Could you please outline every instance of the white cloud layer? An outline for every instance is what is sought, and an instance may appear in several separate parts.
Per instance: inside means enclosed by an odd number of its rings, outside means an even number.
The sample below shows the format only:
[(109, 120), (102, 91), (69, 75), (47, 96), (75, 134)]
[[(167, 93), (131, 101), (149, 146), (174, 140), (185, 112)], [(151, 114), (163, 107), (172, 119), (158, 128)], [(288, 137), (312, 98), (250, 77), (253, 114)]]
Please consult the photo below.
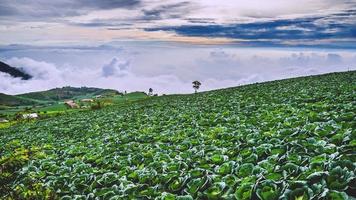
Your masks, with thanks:
[(356, 52), (352, 50), (348, 51), (342, 50), (332, 50), (274, 49), (243, 48), (227, 47), (222, 48), (211, 46), (207, 47), (162, 45), (148, 45), (144, 46), (136, 45), (129, 45), (117, 49), (113, 48), (84, 50), (72, 49), (51, 49), (6, 51), (0, 52), (0, 59), (12, 66), (22, 69), (33, 76), (32, 80), (26, 81), (11, 77), (0, 72), (0, 93), (15, 94), (50, 89), (55, 87), (70, 86), (80, 87), (85, 86), (117, 89), (121, 91), (145, 91), (152, 87), (158, 94), (169, 93), (189, 93), (193, 92), (191, 85), (192, 80), (198, 80), (202, 82), (201, 91), (228, 87), (257, 82), (338, 71), (356, 70)]

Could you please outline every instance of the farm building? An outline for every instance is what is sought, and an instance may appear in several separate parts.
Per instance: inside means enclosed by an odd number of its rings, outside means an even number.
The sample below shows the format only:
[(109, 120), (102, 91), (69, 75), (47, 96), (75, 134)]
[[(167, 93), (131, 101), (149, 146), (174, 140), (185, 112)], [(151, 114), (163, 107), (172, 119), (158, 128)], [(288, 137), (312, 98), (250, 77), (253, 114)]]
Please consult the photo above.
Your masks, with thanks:
[(79, 108), (79, 106), (72, 100), (67, 100), (64, 102), (65, 104), (66, 105), (70, 108), (74, 109), (75, 108)]

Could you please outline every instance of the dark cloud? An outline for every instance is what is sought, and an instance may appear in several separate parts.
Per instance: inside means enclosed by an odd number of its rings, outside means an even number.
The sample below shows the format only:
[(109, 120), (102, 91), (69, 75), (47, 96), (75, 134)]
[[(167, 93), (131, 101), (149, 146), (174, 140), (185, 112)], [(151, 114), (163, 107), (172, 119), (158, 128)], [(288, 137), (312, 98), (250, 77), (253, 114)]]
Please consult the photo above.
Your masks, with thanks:
[[(77, 1), (67, 0), (58, 1), (54, 0), (53, 1), (43, 0), (2, 0), (0, 6), (0, 18), (11, 19), (21, 21), (47, 21), (53, 18), (57, 18), (82, 15), (94, 10), (102, 10), (119, 8), (132, 9), (138, 9), (142, 11), (142, 16), (131, 19), (135, 21), (145, 21), (165, 19), (180, 18), (189, 12), (189, 7), (192, 3), (185, 1), (177, 3), (168, 3), (157, 6), (151, 9), (145, 9), (142, 0), (75, 0)], [(81, 26), (112, 26), (116, 24), (114, 18), (112, 21), (100, 22), (101, 21), (79, 24)]]
[(121, 30), (130, 30), (133, 28), (129, 27), (123, 27), (119, 28), (115, 27), (116, 28), (106, 28), (106, 30), (116, 31)]
[[(267, 21), (224, 25), (218, 24), (211, 24), (207, 25), (203, 24), (195, 25), (188, 25), (152, 28), (144, 29), (147, 31), (169, 31), (174, 32), (180, 35), (188, 36), (211, 37), (218, 37), (249, 40), (253, 43), (259, 43), (268, 45), (270, 44), (283, 43), (284, 41), (295, 40), (308, 40), (312, 41), (326, 39), (348, 39), (352, 38), (356, 39), (356, 11), (352, 9), (344, 12), (324, 16), (290, 19), (283, 19)], [(265, 40), (262, 43), (261, 40)]]
[(131, 8), (136, 6), (140, 4), (141, 1), (139, 0), (99, 0), (82, 0), (80, 1), (76, 1), (78, 6), (80, 6), (97, 9), (104, 9), (123, 8)]
[(173, 4), (169, 4), (161, 5), (152, 9), (143, 9), (142, 11), (144, 15), (141, 19), (144, 20), (157, 20), (171, 18), (180, 18), (189, 12), (189, 9), (188, 9), (191, 5), (191, 3), (187, 1), (183, 2), (181, 2)]
[(74, 1), (70, 0), (55, 1), (55, 0), (50, 1), (46, 0), (2, 0), (0, 4), (0, 17), (9, 19), (20, 20), (39, 20), (43, 21), (45, 17), (46, 18), (64, 17), (81, 15), (93, 10), (100, 10), (120, 8), (125, 8), (130, 9), (140, 5), (141, 1), (139, 0), (78, 0)]
[(191, 23), (196, 24), (215, 24), (214, 19), (212, 18), (186, 18), (183, 20), (185, 20)]
[(77, 26), (90, 27), (105, 27), (109, 30), (126, 30), (135, 25), (140, 23), (144, 24), (145, 22), (166, 19), (170, 19), (181, 18), (190, 11), (191, 7), (191, 3), (187, 2), (179, 2), (181, 3), (169, 4), (165, 4), (155, 7), (151, 9), (140, 9), (142, 15), (133, 17), (129, 17), (123, 24), (122, 19), (106, 19), (104, 20), (96, 19), (89, 22), (77, 23), (69, 23)]
[[(210, 13), (199, 13), (205, 4), (189, 0), (175, 1), (124, 0), (0, 0), (0, 19), (4, 29), (16, 24), (18, 22), (57, 22), (52, 25), (63, 24), (84, 27), (102, 28), (109, 30), (121, 30), (138, 29), (148, 31), (162, 31), (173, 32), (178, 35), (187, 36), (193, 36), (211, 38), (220, 37), (218, 38), (240, 39), (246, 42), (240, 42), (239, 44), (250, 46), (283, 46), (287, 45), (306, 46), (314, 46), (314, 42), (321, 40), (330, 40), (331, 47), (356, 48), (356, 5), (355, 1), (349, 0), (341, 0), (334, 5), (348, 5), (348, 10), (340, 10), (332, 14), (324, 10), (320, 10), (319, 14), (312, 17), (303, 17), (292, 19), (284, 19), (273, 17), (268, 21), (265, 19), (261, 20), (261, 15), (254, 16), (249, 12), (240, 16), (236, 15), (236, 19), (229, 20), (222, 23), (219, 16), (216, 18), (211, 18)], [(72, 16), (79, 16), (87, 14), (92, 11), (113, 9), (120, 8), (128, 9), (131, 11), (118, 14), (114, 13), (113, 17), (108, 19), (111, 14), (101, 16), (93, 14), (87, 17), (81, 18), (69, 18)], [(40, 24), (26, 24), (27, 28), (34, 29), (48, 28), (48, 23)], [(254, 22), (244, 23), (240, 23), (239, 17), (249, 17), (253, 18)], [(173, 23), (185, 24), (176, 26), (163, 26), (160, 20), (165, 20), (165, 24), (170, 22), (170, 18)], [(319, 47), (323, 47), (324, 43), (318, 43)], [(222, 17), (224, 19), (224, 13), (219, 13)], [(191, 16), (202, 16), (200, 17), (189, 17)], [(225, 16), (229, 18), (234, 16)], [(7, 37), (11, 39), (12, 35)]]
[(87, 27), (110, 27), (107, 29), (111, 30), (115, 30), (116, 29), (118, 30), (127, 28), (135, 24), (131, 23), (122, 23), (109, 20), (94, 20), (94, 21), (82, 23), (70, 23), (70, 24), (78, 26)]
[[(265, 22), (257, 22), (241, 24), (223, 25), (186, 25), (174, 27), (162, 27), (145, 29), (148, 31), (155, 31), (159, 30), (168, 31), (173, 31), (179, 34), (187, 36), (219, 37), (242, 39), (323, 39), (349, 37), (356, 37), (356, 29), (355, 27), (356, 23), (352, 24), (345, 24), (341, 22), (332, 22), (325, 25), (320, 25), (316, 24), (316, 20), (324, 20), (324, 18), (306, 18), (287, 20), (277, 20)], [(334, 30), (329, 32), (326, 30)]]
[(16, 9), (12, 8), (10, 5), (6, 4), (0, 4), (0, 16), (8, 16), (15, 15), (17, 13)]

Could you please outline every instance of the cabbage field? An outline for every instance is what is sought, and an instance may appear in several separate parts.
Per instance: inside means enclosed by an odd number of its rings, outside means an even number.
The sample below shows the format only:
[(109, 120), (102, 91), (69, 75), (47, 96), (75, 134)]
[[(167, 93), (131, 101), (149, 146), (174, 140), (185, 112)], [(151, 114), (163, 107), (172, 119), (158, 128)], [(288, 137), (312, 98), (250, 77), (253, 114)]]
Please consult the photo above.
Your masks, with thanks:
[(120, 107), (114, 106), (95, 111), (79, 112), (48, 119), (14, 125), (6, 129), (0, 129), (0, 199), (158, 199), (173, 200), (210, 199), (259, 199), (263, 200), (352, 199), (356, 199), (356, 113), (356, 72), (347, 72), (261, 83), (189, 95), (171, 95), (151, 98)]

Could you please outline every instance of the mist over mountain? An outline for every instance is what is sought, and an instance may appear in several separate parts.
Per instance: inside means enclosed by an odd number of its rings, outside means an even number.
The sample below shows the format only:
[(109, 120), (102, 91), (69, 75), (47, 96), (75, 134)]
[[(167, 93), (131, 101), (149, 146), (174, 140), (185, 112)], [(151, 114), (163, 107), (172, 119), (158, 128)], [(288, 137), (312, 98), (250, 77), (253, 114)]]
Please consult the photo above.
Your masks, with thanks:
[(22, 79), (23, 80), (28, 80), (32, 78), (32, 76), (26, 73), (21, 70), (14, 67), (12, 67), (9, 65), (5, 63), (0, 61), (0, 72), (2, 72), (8, 74), (13, 77), (18, 78), (18, 77)]

